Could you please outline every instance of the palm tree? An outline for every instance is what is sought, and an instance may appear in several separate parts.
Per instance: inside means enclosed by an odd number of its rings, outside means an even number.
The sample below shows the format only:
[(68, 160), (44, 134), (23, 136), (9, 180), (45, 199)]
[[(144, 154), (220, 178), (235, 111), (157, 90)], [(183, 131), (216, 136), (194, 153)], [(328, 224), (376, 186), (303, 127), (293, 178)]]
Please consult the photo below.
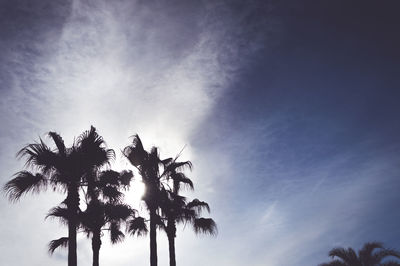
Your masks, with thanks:
[[(109, 159), (113, 156), (113, 151), (105, 149), (104, 144), (101, 138), (96, 138), (97, 134), (96, 129), (92, 126), (90, 130), (86, 131), (80, 135), (77, 141), (73, 143), (68, 149), (60, 135), (54, 132), (47, 133), (57, 147), (53, 149), (46, 145), (41, 138), (39, 142), (28, 144), (17, 153), (17, 158), (26, 158), (26, 167), (31, 167), (33, 171), (23, 170), (17, 173), (14, 178), (5, 184), (4, 188), (10, 201), (18, 201), (21, 197), (29, 192), (38, 193), (44, 190), (49, 186), (55, 190), (59, 189), (67, 193), (67, 197), (65, 203), (68, 215), (68, 266), (77, 266), (76, 234), (77, 230), (80, 198), (79, 193), (80, 182), (85, 174), (108, 163)], [(61, 239), (65, 242), (65, 238)]]
[(200, 217), (201, 212), (204, 208), (209, 212), (209, 205), (205, 202), (195, 199), (192, 201), (187, 203), (185, 198), (181, 196), (172, 194), (169, 197), (169, 202), (164, 205), (163, 212), (166, 222), (166, 226), (164, 223), (162, 227), (165, 231), (167, 235), (169, 246), (169, 252), (170, 266), (176, 266), (175, 246), (176, 230), (177, 224), (182, 223), (190, 223), (193, 227), (196, 234), (201, 234), (217, 235), (217, 227), (215, 222), (213, 219)]
[(149, 212), (150, 220), (150, 266), (157, 266), (157, 244), (156, 240), (157, 212), (159, 205), (159, 199), (161, 183), (160, 166), (163, 164), (159, 157), (158, 150), (156, 147), (152, 147), (151, 151), (149, 152), (145, 150), (141, 141), (138, 135), (134, 135), (133, 138), (132, 144), (124, 148), (123, 153), (133, 166), (135, 166), (138, 170), (146, 187), (146, 191), (142, 198), (146, 205)]
[[(369, 242), (364, 245), (362, 249), (358, 251), (358, 254), (350, 247), (346, 249), (340, 247), (332, 249), (329, 253), (329, 256), (333, 258), (332, 262), (320, 264), (319, 266), (400, 266), (400, 262), (394, 261), (383, 261), (388, 257), (394, 257), (400, 260), (400, 252), (392, 249), (388, 249), (384, 248), (382, 244), (377, 242)], [(377, 248), (379, 250), (374, 252)]]
[(186, 198), (179, 195), (179, 192), (181, 187), (181, 183), (190, 189), (194, 189), (193, 182), (182, 172), (180, 170), (185, 167), (192, 168), (192, 165), (190, 161), (182, 162), (176, 162), (177, 157), (173, 160), (168, 162), (165, 167), (166, 171), (164, 172), (173, 183), (172, 191), (165, 191), (162, 203), (161, 209), (166, 220), (166, 224), (163, 227), (167, 234), (169, 245), (169, 252), (170, 266), (176, 266), (175, 246), (176, 230), (176, 225), (179, 223), (191, 223), (195, 232), (198, 233), (203, 233), (213, 235), (217, 235), (217, 226), (213, 219), (200, 217), (202, 210), (204, 209), (210, 212), (209, 205), (205, 202), (195, 199), (187, 204)]
[[(86, 210), (80, 213), (79, 218), (80, 226), (92, 240), (93, 266), (99, 266), (99, 253), (102, 242), (101, 239), (102, 231), (110, 231), (110, 239), (113, 244), (122, 241), (125, 235), (120, 231), (121, 224), (126, 222), (130, 216), (137, 222), (136, 233), (139, 235), (145, 233), (147, 229), (144, 223), (136, 214), (136, 210), (131, 209), (129, 206), (122, 203), (122, 194), (118, 189), (128, 186), (133, 175), (131, 171), (126, 171), (118, 172), (110, 170), (106, 170), (99, 173), (96, 177), (91, 179), (93, 184), (86, 184), (87, 188), (85, 192), (85, 200), (87, 204)], [(67, 223), (69, 217), (67, 209), (61, 205), (52, 209), (46, 217), (52, 217), (59, 218), (63, 223)], [(51, 255), (58, 247), (67, 246), (65, 242), (65, 237), (49, 242), (49, 251)], [(138, 224), (141, 220), (143, 224)]]
[[(92, 236), (93, 266), (99, 266), (99, 253), (101, 245), (101, 230), (109, 230), (111, 241), (114, 244), (123, 240), (124, 236), (120, 229), (122, 223), (126, 222), (129, 217), (137, 220), (136, 210), (130, 208), (129, 206), (122, 203), (122, 193), (118, 190), (122, 187), (127, 187), (133, 175), (131, 171), (124, 171), (120, 173), (110, 170), (101, 172), (99, 176), (92, 185), (88, 185), (89, 202), (86, 211), (82, 213), (81, 220), (82, 226), (87, 234)], [(148, 229), (144, 226), (138, 228), (137, 234), (141, 234)]]

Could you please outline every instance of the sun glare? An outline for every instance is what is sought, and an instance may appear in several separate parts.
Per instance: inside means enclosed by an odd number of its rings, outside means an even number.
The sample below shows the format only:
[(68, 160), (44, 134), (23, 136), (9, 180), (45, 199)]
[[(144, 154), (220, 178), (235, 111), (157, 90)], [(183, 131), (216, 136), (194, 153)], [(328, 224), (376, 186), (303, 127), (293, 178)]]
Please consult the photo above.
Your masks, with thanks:
[(143, 196), (145, 191), (145, 187), (144, 183), (140, 180), (139, 180), (136, 179), (132, 180), (129, 191), (126, 191), (125, 194), (125, 202), (129, 204), (132, 203), (138, 204), (141, 200), (142, 196)]

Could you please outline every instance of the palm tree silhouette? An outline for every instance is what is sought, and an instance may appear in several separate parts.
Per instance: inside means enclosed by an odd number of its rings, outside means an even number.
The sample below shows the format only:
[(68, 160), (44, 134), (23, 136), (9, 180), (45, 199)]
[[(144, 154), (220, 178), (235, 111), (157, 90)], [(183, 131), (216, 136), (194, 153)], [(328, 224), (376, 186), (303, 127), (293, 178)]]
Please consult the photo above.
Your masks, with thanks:
[(160, 167), (163, 161), (159, 159), (158, 149), (153, 146), (149, 152), (144, 149), (142, 142), (137, 133), (133, 138), (132, 144), (124, 148), (123, 153), (133, 166), (135, 166), (138, 170), (146, 187), (145, 193), (142, 198), (146, 205), (149, 212), (150, 220), (150, 266), (157, 266), (157, 253), (156, 230), (158, 216), (157, 211), (159, 207), (161, 182)]
[[(86, 173), (88, 173), (107, 164), (110, 158), (114, 156), (113, 151), (105, 149), (103, 140), (97, 134), (96, 129), (92, 126), (90, 130), (84, 132), (78, 138), (69, 148), (66, 147), (63, 140), (60, 135), (54, 132), (47, 133), (57, 147), (53, 149), (46, 145), (41, 138), (39, 142), (27, 145), (17, 153), (17, 158), (26, 158), (26, 162), (25, 167), (31, 167), (34, 172), (23, 170), (17, 173), (14, 178), (5, 184), (4, 188), (10, 201), (17, 201), (25, 194), (29, 192), (38, 193), (50, 186), (55, 190), (59, 189), (67, 193), (67, 197), (64, 202), (68, 218), (68, 266), (77, 266), (77, 253), (76, 238), (78, 222), (79, 206), (80, 197), (78, 191), (82, 180)], [(65, 238), (61, 238), (58, 242), (65, 243)]]
[[(99, 266), (99, 253), (102, 242), (101, 241), (102, 231), (109, 231), (110, 235), (110, 239), (113, 244), (123, 240), (125, 235), (121, 232), (121, 224), (124, 223), (131, 217), (136, 220), (137, 224), (136, 232), (139, 236), (147, 231), (143, 221), (136, 215), (137, 211), (122, 203), (122, 194), (118, 189), (129, 185), (130, 180), (133, 176), (132, 171), (126, 171), (118, 172), (111, 170), (101, 171), (90, 187), (85, 193), (85, 197), (87, 204), (87, 209), (79, 214), (79, 226), (92, 240), (93, 266)], [(59, 218), (61, 222), (67, 224), (70, 216), (64, 202), (61, 205), (51, 209), (46, 217)], [(49, 251), (51, 255), (58, 247), (68, 247), (67, 237), (63, 237), (56, 240), (52, 240), (49, 244)], [(143, 224), (138, 224), (141, 220)]]
[[(394, 257), (400, 259), (400, 252), (392, 249), (388, 249), (384, 248), (382, 244), (377, 242), (369, 242), (364, 245), (362, 249), (358, 251), (358, 254), (350, 247), (346, 249), (340, 247), (332, 249), (329, 253), (329, 255), (333, 260), (330, 262), (321, 264), (318, 266), (400, 266), (400, 263), (392, 260), (388, 261), (383, 261), (388, 257)], [(374, 250), (379, 249), (376, 251)]]
[(185, 167), (191, 169), (192, 165), (190, 161), (182, 162), (176, 162), (177, 157), (165, 166), (166, 171), (164, 172), (168, 175), (168, 179), (173, 181), (172, 190), (163, 190), (164, 194), (162, 202), (161, 209), (166, 220), (166, 224), (161, 224), (166, 233), (169, 244), (169, 252), (170, 266), (176, 266), (175, 246), (176, 230), (176, 225), (179, 223), (191, 223), (195, 232), (198, 233), (203, 233), (213, 235), (217, 235), (217, 228), (216, 224), (212, 219), (200, 217), (202, 210), (204, 209), (210, 212), (209, 205), (205, 202), (195, 199), (187, 204), (186, 198), (180, 195), (179, 192), (182, 184), (191, 189), (194, 189), (193, 183), (181, 170)]
[[(101, 230), (108, 230), (110, 233), (110, 237), (113, 244), (123, 240), (125, 235), (121, 232), (121, 224), (126, 222), (129, 217), (137, 220), (137, 211), (122, 203), (122, 194), (119, 190), (120, 187), (128, 187), (130, 180), (133, 176), (132, 172), (128, 171), (124, 171), (120, 173), (110, 170), (101, 173), (93, 186), (88, 186), (88, 193), (90, 200), (86, 210), (82, 213), (81, 220), (83, 228), (88, 235), (92, 235), (93, 266), (99, 266), (99, 252), (101, 245)], [(138, 229), (137, 235), (140, 234), (147, 229), (143, 226)]]

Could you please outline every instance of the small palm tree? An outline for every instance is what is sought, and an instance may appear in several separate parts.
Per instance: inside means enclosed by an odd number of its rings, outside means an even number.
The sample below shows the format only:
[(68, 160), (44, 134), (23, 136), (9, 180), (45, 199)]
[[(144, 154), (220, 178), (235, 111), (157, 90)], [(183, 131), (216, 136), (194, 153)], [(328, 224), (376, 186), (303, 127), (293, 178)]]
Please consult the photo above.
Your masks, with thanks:
[(80, 214), (80, 222), (83, 229), (92, 240), (93, 266), (99, 266), (99, 253), (101, 245), (101, 238), (102, 230), (109, 230), (111, 241), (114, 244), (120, 241), (124, 238), (124, 234), (120, 231), (121, 223), (125, 222), (126, 219), (135, 213), (130, 207), (122, 203), (122, 193), (118, 190), (124, 186), (128, 186), (131, 178), (133, 177), (132, 172), (128, 171), (124, 171), (120, 173), (112, 170), (108, 170), (97, 174), (96, 172), (88, 174), (87, 181), (86, 199), (87, 207), (85, 211)]
[(196, 234), (202, 234), (217, 235), (217, 228), (216, 224), (214, 220), (210, 218), (204, 218), (200, 216), (203, 209), (207, 210), (209, 213), (209, 205), (205, 202), (194, 199), (193, 201), (186, 203), (186, 199), (179, 195), (170, 193), (169, 197), (169, 201), (162, 208), (165, 219), (161, 220), (166, 220), (166, 224), (162, 224), (162, 226), (165, 231), (167, 235), (169, 246), (169, 250), (170, 266), (176, 266), (175, 240), (176, 236), (177, 224), (182, 223), (188, 223), (192, 225), (194, 230)]
[[(383, 261), (389, 257), (394, 257), (400, 260), (400, 252), (392, 249), (388, 249), (384, 248), (382, 244), (377, 242), (371, 242), (364, 244), (363, 248), (356, 253), (352, 248), (347, 248), (347, 249), (339, 247), (333, 249), (329, 252), (329, 256), (333, 259), (331, 262), (321, 264), (318, 266), (400, 266), (400, 262), (394, 261)], [(378, 250), (375, 252), (373, 251)]]
[(213, 235), (217, 235), (217, 226), (213, 219), (200, 217), (202, 210), (210, 211), (209, 205), (205, 202), (195, 199), (187, 204), (185, 197), (178, 195), (182, 186), (193, 190), (194, 188), (193, 182), (182, 172), (185, 168), (192, 169), (192, 164), (190, 161), (182, 162), (177, 162), (178, 155), (175, 159), (171, 160), (172, 159), (163, 160), (166, 164), (164, 173), (167, 177), (167, 180), (172, 180), (172, 189), (166, 190), (161, 190), (165, 193), (163, 193), (161, 209), (166, 220), (166, 224), (162, 223), (161, 226), (167, 234), (169, 245), (170, 266), (176, 266), (175, 246), (176, 230), (177, 223), (188, 223), (192, 224), (193, 228), (196, 233), (201, 233)]
[[(92, 179), (94, 183), (90, 185), (86, 185), (87, 189), (85, 195), (87, 206), (86, 210), (80, 213), (79, 218), (80, 226), (92, 240), (93, 266), (99, 266), (99, 253), (102, 243), (101, 239), (102, 231), (109, 231), (110, 235), (110, 239), (113, 244), (122, 241), (125, 235), (121, 230), (121, 225), (126, 222), (131, 217), (139, 222), (141, 217), (137, 217), (136, 210), (132, 209), (127, 205), (122, 203), (122, 193), (118, 190), (122, 187), (129, 186), (130, 180), (133, 176), (131, 171), (126, 171), (118, 172), (110, 170), (106, 170), (99, 173), (97, 177)], [(50, 211), (47, 217), (54, 217), (59, 218), (62, 222), (66, 223), (69, 218), (68, 211), (62, 206), (58, 206)], [(60, 238), (49, 243), (49, 251), (51, 255), (58, 247), (66, 247), (65, 238)], [(136, 233), (139, 235), (145, 233), (147, 229), (143, 221), (143, 225), (137, 224)]]

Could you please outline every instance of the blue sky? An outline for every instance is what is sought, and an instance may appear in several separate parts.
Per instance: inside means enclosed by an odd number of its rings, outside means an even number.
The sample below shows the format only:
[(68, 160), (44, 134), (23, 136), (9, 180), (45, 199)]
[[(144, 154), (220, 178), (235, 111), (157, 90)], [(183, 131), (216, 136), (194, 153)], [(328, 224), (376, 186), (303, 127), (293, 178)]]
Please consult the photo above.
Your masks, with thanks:
[[(0, 1), (0, 122), (0, 169), (2, 185), (24, 165), (15, 159), (15, 153), (24, 145), (52, 130), (59, 131), (68, 143), (91, 125), (95, 125), (110, 147), (118, 151), (129, 143), (129, 136), (138, 132), (147, 147), (159, 145), (163, 156), (175, 155), (186, 144), (182, 159), (192, 159), (195, 168), (191, 174), (197, 190), (187, 195), (209, 201), (220, 234), (215, 238), (196, 236), (187, 228), (177, 234), (177, 260), (180, 265), (292, 265), (296, 266), (315, 265), (328, 260), (327, 251), (336, 246), (352, 246), (357, 248), (367, 241), (383, 241), (388, 247), (400, 248), (398, 223), (400, 215), (397, 211), (400, 168), (399, 78), (400, 40), (397, 33), (399, 24), (395, 2), (374, 3), (337, 1), (186, 1), (42, 1)], [(0, 201), (1, 217), (1, 265), (66, 265), (66, 251), (60, 251), (51, 257), (46, 253), (46, 243), (65, 234), (67, 230), (53, 221), (43, 221), (47, 210), (57, 204), (64, 196), (49, 192), (36, 196), (28, 196), (16, 204)], [(148, 238), (128, 240), (114, 247), (103, 241), (100, 260), (103, 265), (148, 264)], [(78, 253), (80, 264), (85, 265), (91, 260), (90, 242), (81, 235)], [(167, 242), (164, 235), (159, 233), (159, 265), (167, 265)], [(119, 153), (113, 167), (120, 169), (129, 167)]]

